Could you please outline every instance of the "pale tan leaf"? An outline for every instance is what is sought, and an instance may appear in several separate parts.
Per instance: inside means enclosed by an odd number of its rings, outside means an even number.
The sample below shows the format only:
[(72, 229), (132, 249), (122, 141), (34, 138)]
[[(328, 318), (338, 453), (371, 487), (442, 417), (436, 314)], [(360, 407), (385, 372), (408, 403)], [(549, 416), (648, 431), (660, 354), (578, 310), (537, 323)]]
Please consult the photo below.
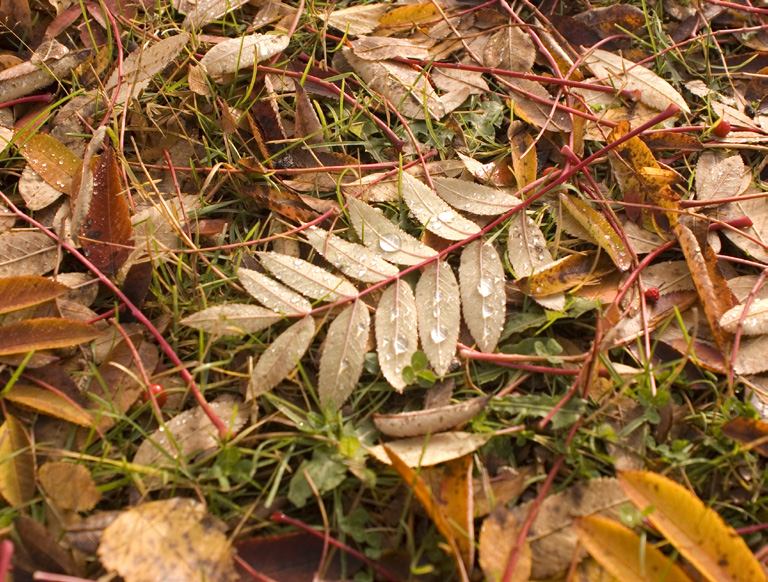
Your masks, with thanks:
[(56, 242), (43, 233), (28, 231), (10, 231), (0, 234), (0, 277), (27, 275), (42, 275), (52, 270), (57, 263), (57, 252), (58, 248)]
[(218, 19), (245, 4), (247, 0), (173, 0), (172, 4), (177, 11), (187, 16), (182, 23), (182, 28), (196, 30), (213, 21)]
[[(508, 78), (508, 82), (513, 90), (512, 96), (515, 113), (525, 120), (540, 128), (563, 132), (571, 132), (573, 128), (572, 122), (566, 113), (553, 107), (554, 103), (548, 91), (538, 82), (525, 79)], [(531, 98), (529, 94), (537, 97), (538, 99)]]
[(238, 38), (228, 39), (216, 45), (207, 52), (200, 61), (200, 65), (205, 69), (210, 76), (217, 78), (229, 73), (234, 73), (242, 69), (251, 67), (282, 52), (288, 45), (290, 38), (286, 35), (253, 34)]
[[(749, 217), (752, 222), (752, 226), (740, 228), (735, 231), (729, 228), (722, 231), (730, 241), (750, 257), (763, 263), (768, 263), (768, 197), (764, 196), (731, 203), (725, 206), (725, 214), (721, 219), (728, 220), (745, 216)], [(761, 189), (753, 184), (744, 191), (742, 195), (749, 195), (761, 193)], [(742, 236), (743, 233), (755, 240)]]
[(84, 465), (70, 462), (55, 461), (43, 464), (39, 469), (38, 480), (53, 504), (62, 509), (74, 511), (90, 511), (101, 498), (95, 482), (89, 471)]
[(358, 38), (349, 42), (354, 54), (361, 59), (366, 60), (385, 60), (399, 57), (417, 59), (428, 59), (430, 54), (427, 48), (419, 45), (410, 39), (384, 36), (359, 36)]
[(34, 458), (29, 437), (26, 431), (19, 421), (12, 415), (5, 413), (5, 421), (0, 427), (0, 493), (7, 502), (14, 507), (23, 505), (35, 497), (35, 467)]
[(461, 318), (459, 286), (451, 268), (445, 261), (438, 260), (429, 264), (424, 270), (417, 285), (415, 294), (419, 333), (423, 350), (437, 375), (442, 376), (448, 371), (455, 353), (459, 335)]
[(211, 334), (214, 336), (241, 335), (258, 332), (281, 320), (282, 316), (270, 310), (255, 305), (231, 303), (219, 305), (208, 308), (182, 319), (180, 323)]
[[(478, 555), (481, 568), (488, 582), (501, 582), (511, 554), (520, 532), (520, 526), (512, 513), (502, 505), (498, 505), (483, 522), (478, 541)], [(512, 575), (508, 582), (528, 582), (531, 573), (532, 561), (530, 542), (526, 542), (519, 550), (518, 562)]]
[(679, 291), (693, 290), (695, 287), (688, 264), (684, 261), (662, 261), (649, 266), (643, 269), (642, 274), (643, 283), (646, 289), (649, 287), (655, 287), (659, 289), (661, 295)]
[(735, 333), (737, 329), (738, 324), (743, 318), (741, 332), (745, 336), (761, 335), (768, 332), (768, 299), (755, 299), (750, 304), (749, 309), (745, 312), (744, 305), (738, 305), (725, 312), (720, 319), (720, 324), (723, 329), (730, 333)]
[(48, 206), (61, 197), (63, 188), (58, 189), (46, 182), (38, 173), (33, 170), (31, 166), (27, 166), (22, 173), (18, 183), (18, 190), (26, 205), (29, 210), (39, 210)]
[(389, 4), (379, 3), (365, 5), (356, 5), (343, 9), (334, 11), (327, 15), (326, 20), (328, 25), (348, 34), (353, 35), (358, 35), (369, 34), (375, 30), (379, 24), (379, 20), (389, 8)]
[(351, 305), (345, 308), (329, 326), (319, 367), (318, 390), (319, 399), (322, 405), (331, 402), (336, 408), (340, 408), (353, 391), (362, 373), (370, 329), (370, 316), (366, 304), (358, 299)]
[(381, 258), (367, 247), (344, 240), (322, 229), (313, 226), (305, 231), (308, 241), (323, 257), (346, 275), (363, 282), (372, 283), (380, 282), (399, 274), (399, 269)]
[(241, 267), (236, 274), (248, 293), (269, 309), (284, 315), (305, 315), (310, 312), (312, 308), (310, 302), (305, 298), (291, 289), (257, 271)]
[(0, 71), (0, 102), (10, 101), (29, 94), (50, 84), (57, 80), (69, 77), (70, 73), (89, 58), (92, 53), (91, 49), (82, 50), (69, 52), (59, 58), (46, 59), (36, 62), (28, 61), (12, 66)]
[(540, 269), (552, 264), (554, 260), (547, 246), (547, 242), (541, 230), (534, 220), (523, 211), (517, 213), (511, 218), (507, 241), (507, 253), (510, 264), (514, 272), (518, 278), (528, 276)]
[(536, 57), (536, 48), (530, 35), (517, 26), (508, 26), (492, 35), (485, 46), (482, 57), (486, 67), (500, 68), (517, 72), (530, 72)]
[[(618, 507), (629, 500), (616, 479), (610, 478), (600, 478), (573, 485), (564, 491), (550, 496), (544, 499), (532, 524), (528, 537), (533, 553), (532, 579), (540, 579), (549, 577), (566, 568), (571, 564), (578, 545), (578, 536), (573, 527), (573, 520), (577, 517), (589, 515), (598, 515), (614, 518), (618, 518)], [(512, 509), (519, 524), (523, 522), (532, 508), (534, 501), (530, 501)], [(585, 556), (584, 549), (579, 549), (579, 556)]]
[(259, 359), (251, 374), (247, 392), (247, 400), (251, 400), (271, 390), (293, 371), (309, 347), (315, 332), (315, 322), (311, 316), (307, 316), (291, 326), (273, 341)]
[(433, 181), (438, 195), (449, 204), (459, 210), (473, 214), (494, 216), (502, 214), (522, 203), (520, 199), (500, 189), (492, 188), (463, 180), (445, 177), (434, 177)]
[(720, 198), (738, 196), (748, 187), (751, 180), (751, 171), (745, 165), (740, 155), (735, 155), (724, 158), (711, 151), (707, 151), (700, 156), (696, 166), (695, 178), (696, 196), (698, 200), (713, 200)]
[[(412, 468), (430, 466), (462, 457), (473, 452), (489, 441), (492, 435), (488, 434), (477, 434), (458, 431), (454, 431), (419, 437), (409, 438), (386, 443), (387, 447), (394, 451), (407, 466)], [(384, 463), (392, 464), (381, 444), (367, 449), (375, 458)]]
[(734, 364), (735, 371), (739, 374), (757, 374), (768, 371), (768, 358), (765, 357), (768, 352), (768, 334), (753, 338), (746, 338), (741, 341), (739, 347)]
[(443, 238), (450, 240), (462, 240), (480, 231), (479, 226), (461, 216), (447, 204), (432, 190), (422, 182), (407, 173), (402, 173), (401, 197), (416, 218), (420, 222), (430, 231)]
[(481, 240), (475, 240), (465, 247), (461, 255), (459, 277), (462, 307), (465, 321), (480, 350), (486, 352), (492, 352), (495, 348), (501, 333), (506, 317), (506, 295), (503, 265), (499, 256), (492, 244)]
[[(481, 72), (446, 68), (436, 68), (431, 69), (431, 78), (435, 86), (445, 93), (451, 93), (465, 88), (469, 95), (487, 93), (490, 89)], [(446, 94), (440, 98), (445, 102), (446, 100)]]
[(258, 252), (258, 256), (264, 266), (287, 285), (304, 295), (322, 301), (333, 302), (358, 296), (358, 291), (350, 282), (330, 273), (319, 267), (302, 259), (274, 252)]
[(233, 551), (230, 541), (226, 535), (226, 525), (208, 513), (204, 505), (196, 500), (185, 498), (172, 498), (142, 504), (125, 511), (104, 530), (98, 549), (98, 554), (105, 568), (116, 572), (127, 582), (168, 581), (205, 582), (232, 582), (237, 579), (233, 563)]
[(347, 198), (350, 220), (355, 230), (363, 243), (381, 257), (391, 262), (406, 265), (416, 265), (437, 254), (435, 250), (425, 245), (395, 225), (381, 212), (354, 198)]
[(445, 116), (445, 107), (440, 98), (428, 82), (427, 77), (422, 71), (394, 61), (367, 61), (356, 56), (350, 48), (343, 47), (340, 54), (351, 68), (372, 89), (390, 101), (403, 115), (417, 119), (426, 119), (427, 115), (433, 119), (438, 120)]
[(382, 414), (374, 414), (373, 421), (379, 431), (388, 436), (400, 438), (412, 437), (438, 433), (452, 429), (474, 418), (487, 404), (489, 397), (478, 397), (462, 403), (427, 409), (386, 415)]
[[(175, 467), (180, 459), (197, 452), (203, 452), (222, 446), (218, 430), (203, 409), (198, 406), (180, 413), (165, 423), (165, 427), (154, 432), (140, 444), (132, 461), (134, 465), (153, 467)], [(230, 398), (223, 397), (209, 403), (209, 408), (227, 428), (233, 437), (243, 428), (248, 420), (251, 406)], [(152, 489), (162, 487), (161, 476), (149, 474), (142, 478), (143, 485)]]
[(189, 33), (183, 33), (163, 39), (158, 43), (145, 47), (140, 47), (126, 57), (121, 70), (115, 69), (106, 82), (105, 89), (109, 91), (116, 88), (120, 85), (115, 103), (121, 104), (131, 97), (138, 97), (139, 93), (150, 84), (151, 78), (161, 72), (181, 51), (188, 42), (190, 37)]
[(685, 99), (666, 81), (650, 70), (644, 67), (610, 52), (600, 49), (594, 49), (585, 56), (584, 62), (596, 77), (605, 78), (603, 82), (619, 89), (626, 89), (640, 92), (640, 101), (660, 111), (665, 110), (669, 105), (674, 104), (684, 112), (690, 114), (691, 112)]
[[(760, 275), (742, 275), (744, 276), (735, 277), (728, 279), (727, 283), (729, 288), (736, 297), (739, 302), (743, 303), (747, 298), (754, 291)], [(768, 286), (764, 282), (755, 292), (754, 299), (768, 299)]]
[(418, 348), (417, 315), (414, 295), (409, 285), (401, 279), (397, 279), (394, 283), (387, 288), (382, 295), (376, 311), (375, 324), (375, 331), (380, 369), (387, 380), (397, 391), (402, 392), (406, 385), (402, 375), (404, 368), (411, 365), (411, 358)]

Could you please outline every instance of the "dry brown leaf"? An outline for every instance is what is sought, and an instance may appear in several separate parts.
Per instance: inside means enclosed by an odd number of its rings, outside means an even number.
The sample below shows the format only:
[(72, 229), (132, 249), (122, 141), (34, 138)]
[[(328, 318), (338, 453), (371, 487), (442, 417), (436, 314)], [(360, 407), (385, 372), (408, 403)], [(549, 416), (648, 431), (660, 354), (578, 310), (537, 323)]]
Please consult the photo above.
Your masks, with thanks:
[(375, 331), (379, 363), (382, 373), (387, 380), (397, 391), (402, 392), (406, 385), (402, 373), (406, 366), (410, 366), (412, 356), (418, 350), (417, 311), (414, 294), (407, 282), (399, 278), (382, 293), (376, 312), (375, 323)]
[(249, 333), (256, 333), (282, 320), (282, 316), (275, 312), (256, 305), (242, 304), (223, 304), (208, 308), (182, 319), (180, 323), (209, 333), (216, 337), (231, 335), (243, 335)]
[(370, 316), (366, 304), (358, 299), (351, 305), (345, 308), (329, 326), (319, 367), (318, 388), (318, 398), (323, 405), (330, 401), (336, 408), (340, 408), (353, 391), (362, 373), (370, 330)]
[(43, 464), (38, 470), (38, 480), (53, 504), (62, 509), (76, 511), (90, 511), (100, 499), (100, 494), (91, 474), (84, 465), (70, 462), (54, 461)]
[(315, 332), (315, 322), (311, 316), (307, 316), (291, 326), (273, 341), (259, 359), (252, 372), (248, 386), (246, 401), (251, 400), (271, 390), (291, 373), (296, 367), (311, 343)]
[(76, 345), (90, 341), (99, 336), (100, 332), (92, 326), (76, 321), (57, 318), (40, 318), (21, 321), (0, 327), (0, 355), (17, 354), (31, 351), (66, 347)]
[(95, 421), (94, 417), (85, 410), (62, 396), (50, 390), (35, 386), (16, 384), (4, 394), (4, 398), (20, 406), (34, 410), (40, 413), (65, 420), (86, 428), (92, 428)]
[(225, 3), (220, 0), (175, 0), (171, 3), (177, 11), (186, 15), (181, 27), (185, 29), (199, 30), (205, 25), (226, 15), (246, 3), (246, 0), (227, 0)]
[(18, 190), (26, 205), (29, 210), (40, 210), (50, 205), (62, 196), (62, 192), (52, 186), (43, 179), (31, 166), (27, 166), (23, 171), (18, 183)]
[(468, 576), (472, 575), (475, 560), (474, 511), (473, 481), (472, 477), (473, 463), (473, 455), (467, 455), (447, 463), (444, 470), (439, 497), (448, 522), (453, 531), (453, 536), (460, 555), (463, 560)]
[[(79, 169), (82, 162), (71, 150), (58, 140), (48, 134), (36, 133), (28, 137), (23, 137), (23, 144), (19, 147), (19, 151), (27, 161), (32, 169), (48, 184), (60, 193), (72, 194), (72, 182)], [(42, 201), (38, 202), (36, 209), (43, 208), (55, 200), (49, 197)]]
[[(482, 446), (491, 438), (491, 434), (476, 434), (458, 431), (452, 431), (429, 436), (409, 438), (386, 443), (386, 447), (395, 452), (400, 459), (409, 467), (413, 468), (430, 466), (462, 457), (473, 452)], [(369, 453), (381, 462), (389, 464), (390, 462), (383, 445), (377, 445), (368, 449)]]
[(105, 568), (115, 571), (127, 582), (146, 582), (150, 580), (175, 580), (189, 582), (232, 582), (236, 579), (231, 546), (225, 533), (226, 526), (208, 513), (204, 505), (192, 499), (179, 498), (143, 503), (124, 512), (105, 529), (97, 552)]
[(462, 403), (415, 411), (392, 414), (374, 414), (373, 419), (375, 425), (379, 431), (388, 436), (399, 438), (412, 437), (438, 433), (452, 429), (474, 418), (487, 404), (489, 397), (478, 397)]
[(455, 353), (460, 329), (461, 315), (459, 286), (451, 268), (446, 262), (438, 260), (429, 264), (424, 270), (417, 285), (415, 294), (419, 333), (423, 350), (437, 375), (442, 376), (448, 371)]
[(502, 262), (492, 243), (476, 240), (465, 247), (461, 255), (459, 276), (461, 299), (464, 319), (480, 350), (486, 352), (493, 352), (499, 339), (506, 317), (506, 301), (505, 276)]
[(718, 156), (715, 152), (707, 151), (700, 156), (696, 166), (695, 178), (696, 196), (698, 200), (715, 200), (719, 198), (738, 196), (748, 187), (751, 180), (751, 172), (745, 165), (740, 155), (735, 155), (727, 157)]
[[(487, 582), (500, 582), (506, 570), (509, 558), (519, 535), (520, 525), (513, 514), (502, 505), (498, 505), (483, 522), (479, 536), (478, 543), (479, 562)], [(509, 582), (528, 582), (531, 574), (532, 562), (532, 554), (530, 542), (526, 541), (520, 549), (517, 564)]]
[[(512, 96), (515, 113), (523, 119), (541, 129), (546, 129), (558, 132), (571, 132), (574, 128), (570, 118), (565, 112), (555, 108), (552, 98), (544, 86), (535, 81), (524, 79), (509, 78), (508, 82), (512, 91)], [(536, 96), (536, 100), (528, 95)]]
[(93, 53), (90, 49), (69, 52), (59, 58), (44, 59), (40, 62), (27, 61), (0, 71), (0, 102), (7, 102), (25, 96), (54, 82), (58, 79), (67, 78), (71, 72), (90, 58)]
[(368, 60), (385, 60), (399, 57), (415, 59), (428, 59), (430, 54), (428, 49), (415, 43), (411, 39), (381, 36), (361, 36), (349, 43), (355, 55), (361, 59)]
[(55, 241), (43, 233), (30, 231), (10, 231), (0, 234), (0, 277), (27, 275), (42, 275), (52, 270), (57, 263), (57, 257), (58, 247)]
[(532, 68), (536, 57), (536, 49), (531, 36), (518, 26), (509, 26), (494, 33), (487, 42), (482, 55), (484, 66), (498, 68), (512, 71), (528, 73)]
[(0, 278), (0, 314), (20, 309), (48, 301), (61, 296), (68, 292), (68, 288), (62, 284), (39, 276), (20, 276)]
[(737, 327), (740, 321), (742, 325), (741, 330), (742, 335), (747, 336), (762, 335), (768, 332), (768, 299), (755, 299), (750, 304), (747, 310), (744, 309), (745, 305), (738, 305), (730, 309), (723, 314), (720, 319), (720, 325), (727, 333), (736, 333)]
[(0, 493), (11, 506), (17, 507), (30, 501), (35, 495), (35, 466), (34, 455), (30, 439), (25, 429), (15, 417), (7, 413), (5, 413), (5, 421), (0, 427)]

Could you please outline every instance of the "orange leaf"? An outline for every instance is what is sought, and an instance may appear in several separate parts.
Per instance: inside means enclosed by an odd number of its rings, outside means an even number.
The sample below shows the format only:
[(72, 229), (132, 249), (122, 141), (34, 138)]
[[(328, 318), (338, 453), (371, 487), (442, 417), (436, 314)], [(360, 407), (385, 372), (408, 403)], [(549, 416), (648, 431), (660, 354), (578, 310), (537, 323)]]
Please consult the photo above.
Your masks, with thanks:
[(0, 278), (0, 314), (38, 304), (58, 297), (68, 292), (69, 288), (62, 284), (43, 277), (33, 276), (14, 277)]
[(29, 164), (45, 181), (56, 189), (67, 194), (71, 194), (73, 180), (83, 162), (77, 156), (62, 143), (50, 135), (37, 133), (27, 138), (19, 150)]
[(471, 455), (467, 455), (446, 464), (440, 495), (445, 514), (454, 533), (454, 538), (468, 573), (471, 575), (474, 562), (474, 505), (472, 472), (473, 464)]
[(619, 474), (619, 481), (629, 498), (642, 510), (649, 509), (648, 519), (710, 582), (764, 582), (766, 578), (765, 572), (743, 539), (712, 509), (707, 507), (694, 495), (682, 486), (668, 478), (652, 472), (628, 471)]
[(635, 533), (630, 529), (613, 520), (597, 515), (578, 518), (574, 523), (576, 531), (582, 544), (599, 563), (620, 580), (624, 582), (655, 582), (661, 580), (668, 582), (690, 582), (690, 579), (679, 566), (657, 549), (647, 544)]
[(51, 390), (28, 385), (20, 385), (16, 384), (3, 395), (5, 399), (21, 406), (29, 408), (43, 414), (61, 419), (88, 428), (93, 427), (94, 419), (84, 409)]
[(31, 500), (35, 496), (34, 478), (34, 458), (29, 437), (23, 427), (15, 417), (5, 413), (5, 421), (0, 428), (0, 494), (13, 506), (19, 506)]
[(100, 335), (99, 331), (89, 325), (78, 321), (56, 318), (41, 318), (39, 319), (26, 320), (0, 327), (0, 355), (17, 354), (35, 350), (50, 349), (71, 346), (86, 342), (94, 339)]

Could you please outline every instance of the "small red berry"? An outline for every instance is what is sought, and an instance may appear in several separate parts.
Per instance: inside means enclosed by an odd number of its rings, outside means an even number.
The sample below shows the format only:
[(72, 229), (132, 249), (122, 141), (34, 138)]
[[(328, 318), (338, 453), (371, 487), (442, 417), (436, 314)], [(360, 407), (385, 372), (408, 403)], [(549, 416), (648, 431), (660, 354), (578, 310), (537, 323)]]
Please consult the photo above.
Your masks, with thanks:
[(655, 303), (660, 297), (660, 290), (656, 287), (651, 287), (646, 289), (644, 295), (645, 293), (645, 298), (647, 302)]
[(726, 120), (721, 118), (712, 128), (712, 132), (715, 136), (723, 138), (729, 134), (731, 130), (731, 126), (730, 122)]
[(142, 400), (145, 402), (151, 400), (150, 393), (151, 391), (154, 395), (158, 405), (160, 407), (164, 406), (167, 401), (167, 393), (165, 389), (161, 384), (154, 383), (149, 385), (147, 390), (142, 393)]

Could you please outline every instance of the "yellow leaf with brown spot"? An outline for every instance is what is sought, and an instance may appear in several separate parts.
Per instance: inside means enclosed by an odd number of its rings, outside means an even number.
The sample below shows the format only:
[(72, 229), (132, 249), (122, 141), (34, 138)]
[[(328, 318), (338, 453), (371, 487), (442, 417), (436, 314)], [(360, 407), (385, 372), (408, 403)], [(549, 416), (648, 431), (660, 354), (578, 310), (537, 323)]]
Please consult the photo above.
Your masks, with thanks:
[(701, 573), (710, 582), (765, 582), (766, 573), (743, 539), (731, 527), (727, 525), (716, 511), (707, 507), (693, 494), (681, 485), (657, 473), (641, 471), (629, 471), (619, 474), (620, 484), (630, 499), (642, 510), (647, 512), (648, 519)]
[(521, 279), (516, 282), (518, 287), (531, 297), (538, 298), (569, 290), (585, 284), (614, 270), (614, 264), (604, 255), (598, 256), (594, 253), (586, 253), (568, 256), (553, 263), (530, 276)]

